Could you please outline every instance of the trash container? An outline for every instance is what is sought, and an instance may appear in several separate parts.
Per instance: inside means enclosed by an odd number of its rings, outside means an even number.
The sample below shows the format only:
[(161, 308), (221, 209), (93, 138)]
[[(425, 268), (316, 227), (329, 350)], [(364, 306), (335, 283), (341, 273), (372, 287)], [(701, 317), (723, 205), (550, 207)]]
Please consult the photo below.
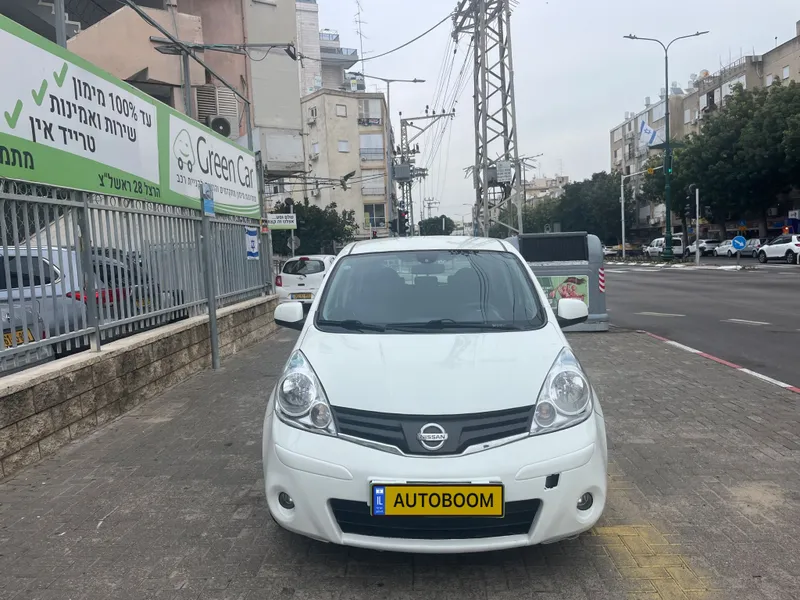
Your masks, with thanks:
[(508, 242), (514, 245), (534, 272), (553, 310), (557, 309), (558, 300), (562, 298), (577, 298), (585, 302), (589, 309), (589, 317), (584, 323), (565, 328), (566, 331), (609, 331), (609, 322), (606, 305), (604, 259), (601, 242), (597, 236), (583, 232), (561, 232), (541, 234), (524, 234), (507, 238)]

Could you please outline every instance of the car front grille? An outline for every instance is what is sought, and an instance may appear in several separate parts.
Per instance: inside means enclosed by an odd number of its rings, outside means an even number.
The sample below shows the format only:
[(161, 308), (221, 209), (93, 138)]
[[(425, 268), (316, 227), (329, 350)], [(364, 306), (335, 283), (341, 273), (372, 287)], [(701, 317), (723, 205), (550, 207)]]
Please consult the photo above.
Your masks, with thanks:
[(505, 503), (505, 515), (501, 517), (428, 517), (393, 516), (371, 516), (369, 506), (365, 503), (331, 498), (330, 505), (342, 533), (387, 538), (438, 540), (492, 538), (524, 534), (529, 532), (541, 504), (539, 499)]
[[(396, 447), (404, 453), (414, 455), (452, 455), (459, 454), (469, 447), (499, 440), (526, 433), (530, 430), (534, 406), (529, 406), (500, 411), (463, 415), (445, 415), (441, 416), (421, 415), (407, 415), (371, 412), (339, 407), (332, 407), (334, 417), (339, 434)], [(442, 447), (436, 450), (431, 450), (422, 445), (417, 437), (421, 429), (429, 423), (435, 423), (442, 427), (448, 436)]]

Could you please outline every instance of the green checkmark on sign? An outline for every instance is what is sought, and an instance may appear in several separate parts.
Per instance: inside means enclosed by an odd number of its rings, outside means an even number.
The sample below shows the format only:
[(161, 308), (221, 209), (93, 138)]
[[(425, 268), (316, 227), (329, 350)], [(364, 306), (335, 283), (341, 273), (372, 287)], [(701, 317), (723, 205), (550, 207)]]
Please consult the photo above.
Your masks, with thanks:
[(37, 106), (41, 106), (45, 95), (48, 88), (48, 84), (47, 80), (44, 80), (41, 85), (38, 95), (35, 89), (31, 91), (32, 96)]
[(19, 99), (16, 104), (15, 108), (12, 114), (6, 111), (4, 114), (6, 120), (8, 124), (11, 129), (15, 129), (20, 115), (23, 107), (23, 102)]
[(66, 76), (68, 69), (68, 64), (64, 63), (60, 73), (57, 72), (53, 72), (54, 79), (59, 88), (63, 86)]

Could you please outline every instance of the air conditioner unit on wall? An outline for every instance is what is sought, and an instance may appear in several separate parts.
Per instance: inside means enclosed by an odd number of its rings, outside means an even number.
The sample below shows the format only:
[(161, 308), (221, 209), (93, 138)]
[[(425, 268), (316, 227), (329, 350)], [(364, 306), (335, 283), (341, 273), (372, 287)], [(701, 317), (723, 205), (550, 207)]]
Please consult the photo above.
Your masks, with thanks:
[(229, 117), (221, 115), (213, 115), (208, 117), (207, 118), (206, 125), (218, 134), (231, 139), (237, 139), (239, 135), (238, 127), (236, 125)]
[[(197, 108), (197, 120), (213, 129), (222, 135), (236, 140), (239, 136), (239, 111), (238, 100), (232, 90), (224, 87), (217, 87), (213, 85), (203, 85), (196, 88)], [(211, 124), (217, 122), (216, 128)], [(231, 133), (223, 133), (228, 130)]]

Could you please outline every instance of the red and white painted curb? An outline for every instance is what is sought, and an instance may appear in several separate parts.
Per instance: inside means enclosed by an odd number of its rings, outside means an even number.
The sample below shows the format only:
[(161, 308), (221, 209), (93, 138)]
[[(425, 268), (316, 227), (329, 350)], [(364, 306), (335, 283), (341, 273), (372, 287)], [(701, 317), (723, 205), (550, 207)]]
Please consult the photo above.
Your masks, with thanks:
[(669, 339), (643, 330), (637, 331), (679, 349), (702, 357), (731, 368), (771, 384), (796, 393), (800, 394), (800, 388), (777, 380), (762, 374), (743, 367), (736, 364)]
[(602, 293), (606, 292), (605, 291), (605, 270), (603, 267), (599, 268), (599, 291)]

